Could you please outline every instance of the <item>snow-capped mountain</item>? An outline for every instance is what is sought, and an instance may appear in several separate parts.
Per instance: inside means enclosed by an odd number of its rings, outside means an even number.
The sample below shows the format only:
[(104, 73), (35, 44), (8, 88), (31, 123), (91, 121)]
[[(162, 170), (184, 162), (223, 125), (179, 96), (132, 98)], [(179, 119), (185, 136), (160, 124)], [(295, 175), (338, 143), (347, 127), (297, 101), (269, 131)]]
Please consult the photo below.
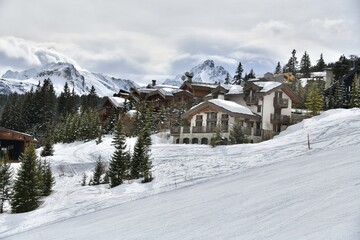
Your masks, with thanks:
[[(194, 82), (203, 82), (212, 83), (219, 82), (223, 83), (226, 77), (227, 77), (228, 71), (226, 70), (221, 66), (215, 66), (215, 64), (213, 60), (207, 60), (202, 63), (192, 68), (189, 72), (193, 73), (194, 76), (193, 79)], [(179, 74), (173, 79), (169, 79), (165, 80), (163, 84), (166, 85), (170, 85), (179, 86), (181, 85), (183, 81), (181, 78), (184, 74)]]
[(2, 76), (0, 84), (0, 93), (4, 94), (8, 94), (12, 92), (24, 93), (37, 85), (45, 79), (50, 78), (53, 84), (56, 93), (60, 94), (66, 82), (67, 82), (70, 88), (74, 88), (75, 93), (80, 95), (88, 93), (92, 86), (94, 86), (98, 95), (101, 96), (110, 96), (121, 89), (128, 90), (133, 87), (138, 87), (137, 84), (130, 80), (120, 79), (112, 77), (99, 73), (94, 73), (82, 70), (82, 71), (77, 70), (72, 64), (61, 62), (57, 63), (50, 63), (43, 66), (18, 72), (9, 70)]

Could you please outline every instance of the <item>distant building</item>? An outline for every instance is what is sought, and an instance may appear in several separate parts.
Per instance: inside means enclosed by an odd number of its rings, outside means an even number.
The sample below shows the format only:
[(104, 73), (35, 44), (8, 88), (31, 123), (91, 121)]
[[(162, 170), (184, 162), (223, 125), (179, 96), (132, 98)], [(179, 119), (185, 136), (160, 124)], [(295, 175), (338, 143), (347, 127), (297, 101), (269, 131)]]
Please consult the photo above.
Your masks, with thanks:
[[(190, 120), (190, 127), (174, 128), (171, 130), (171, 134), (174, 138), (174, 142), (181, 143), (193, 143), (192, 138), (194, 138), (194, 130), (200, 123), (200, 116), (202, 116), (202, 125), (203, 129), (201, 133), (205, 138), (209, 138), (209, 131), (214, 132), (215, 127), (221, 128), (226, 122), (221, 120), (226, 114), (229, 118), (227, 131), (229, 131), (236, 120), (244, 126), (244, 132), (252, 142), (257, 142), (269, 139), (281, 131), (286, 129), (291, 122), (291, 113), (292, 103), (297, 103), (301, 101), (286, 84), (277, 80), (280, 78), (274, 78), (272, 74), (268, 73), (262, 79), (252, 79), (245, 82), (244, 86), (236, 85), (216, 85), (209, 94), (202, 96), (206, 101), (197, 105), (183, 114), (182, 118)], [(233, 111), (236, 104), (238, 110), (243, 109), (242, 115), (237, 111)], [(213, 117), (217, 121), (208, 121), (208, 117)], [(204, 138), (197, 136), (200, 134), (196, 132), (196, 138)], [(223, 106), (233, 106), (230, 109)], [(226, 137), (229, 132), (224, 132)], [(199, 122), (196, 122), (196, 118), (199, 118)], [(199, 142), (204, 144), (205, 140)]]
[(13, 130), (7, 129), (0, 127), (0, 154), (2, 159), (7, 153), (11, 161), (18, 161), (21, 155), (29, 145), (31, 143), (36, 143), (36, 140), (30, 135), (25, 133), (19, 132)]

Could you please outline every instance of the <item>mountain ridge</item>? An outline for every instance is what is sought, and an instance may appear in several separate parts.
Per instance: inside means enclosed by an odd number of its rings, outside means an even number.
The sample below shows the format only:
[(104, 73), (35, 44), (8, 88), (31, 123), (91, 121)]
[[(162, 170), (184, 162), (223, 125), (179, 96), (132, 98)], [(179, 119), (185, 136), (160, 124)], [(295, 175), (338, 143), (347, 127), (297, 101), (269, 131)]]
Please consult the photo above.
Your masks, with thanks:
[(94, 86), (98, 95), (101, 96), (110, 96), (119, 91), (120, 89), (128, 91), (132, 88), (138, 87), (138, 84), (131, 80), (111, 77), (105, 74), (99, 73), (94, 73), (84, 70), (77, 70), (73, 64), (62, 62), (52, 62), (54, 63), (49, 63), (42, 66), (21, 71), (15, 71), (9, 70), (1, 77), (0, 88), (0, 93), (5, 94), (9, 94), (14, 92), (23, 93), (38, 85), (38, 83), (48, 78), (52, 81), (56, 94), (60, 94), (66, 81), (68, 83), (70, 88), (74, 88), (75, 93), (80, 95), (88, 93), (92, 86)]
[[(215, 83), (224, 83), (228, 73), (231, 79), (231, 77), (229, 73), (224, 67), (220, 66), (215, 66), (215, 64), (213, 60), (208, 59), (201, 63), (191, 68), (189, 72), (193, 73), (193, 80), (194, 82)], [(172, 79), (167, 79), (162, 83), (165, 85), (169, 85), (180, 86), (183, 82), (182, 78), (183, 74), (178, 74)]]

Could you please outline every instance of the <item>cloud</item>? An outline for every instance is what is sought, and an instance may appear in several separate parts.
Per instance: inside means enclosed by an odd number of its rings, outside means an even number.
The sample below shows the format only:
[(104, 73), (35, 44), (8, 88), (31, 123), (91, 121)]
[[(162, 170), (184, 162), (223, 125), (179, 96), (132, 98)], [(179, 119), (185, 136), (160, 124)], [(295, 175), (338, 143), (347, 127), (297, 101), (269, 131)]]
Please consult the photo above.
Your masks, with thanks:
[(66, 62), (71, 63), (80, 68), (80, 66), (72, 59), (57, 51), (49, 46), (49, 44), (45, 44), (37, 43), (18, 38), (12, 37), (0, 37), (0, 64), (3, 67), (8, 67), (14, 70), (23, 70), (27, 68), (35, 67), (43, 65), (52, 62)]

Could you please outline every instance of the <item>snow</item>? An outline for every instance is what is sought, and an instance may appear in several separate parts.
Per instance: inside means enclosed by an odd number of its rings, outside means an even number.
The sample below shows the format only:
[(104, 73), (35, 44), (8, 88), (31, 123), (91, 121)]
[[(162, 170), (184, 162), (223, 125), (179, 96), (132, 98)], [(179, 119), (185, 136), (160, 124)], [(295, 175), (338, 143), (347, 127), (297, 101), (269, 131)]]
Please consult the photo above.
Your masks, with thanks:
[(114, 105), (115, 106), (119, 108), (119, 107), (123, 107), (126, 100), (126, 99), (119, 97), (108, 97), (109, 99)]
[(250, 109), (246, 107), (241, 105), (234, 102), (221, 99), (210, 99), (212, 100), (208, 100), (208, 102), (212, 103), (231, 112), (235, 113), (251, 115), (251, 116), (255, 116), (255, 114), (251, 112), (251, 110)]
[(96, 93), (100, 96), (111, 96), (119, 91), (120, 89), (128, 91), (133, 87), (138, 87), (138, 85), (130, 80), (113, 78), (104, 74), (94, 73), (84, 70), (78, 71), (72, 64), (59, 62), (60, 63), (50, 63), (40, 67), (26, 70), (19, 72), (7, 71), (2, 77), (0, 84), (0, 93), (8, 94), (12, 92), (24, 93), (30, 90), (32, 86), (35, 90), (40, 80), (41, 84), (44, 79), (50, 78), (53, 84), (56, 94), (59, 95), (63, 90), (65, 83), (67, 82), (70, 89), (74, 88), (75, 93), (79, 95), (86, 94), (90, 91), (92, 85), (96, 88)]
[(283, 83), (268, 81), (264, 82), (254, 82), (254, 84), (262, 88), (260, 91), (261, 92), (266, 92), (270, 91), (275, 88), (281, 85)]
[[(85, 143), (59, 144), (55, 145), (55, 156), (50, 158), (56, 177), (55, 192), (46, 198), (40, 208), (32, 212), (20, 214), (0, 214), (0, 239), (53, 239), (104, 239), (257, 239), (312, 239), (360, 239), (360, 162), (358, 158), (360, 143), (360, 109), (338, 109), (329, 111), (290, 127), (275, 138), (258, 144), (251, 144), (211, 147), (204, 145), (172, 145), (167, 132), (152, 136), (153, 173), (155, 178), (151, 183), (141, 184), (136, 180), (111, 189), (106, 186), (80, 186), (82, 174), (91, 172), (99, 155), (107, 162), (114, 150), (111, 144), (111, 136), (104, 137), (103, 142), (98, 145), (93, 141)], [(310, 134), (311, 150), (307, 150), (307, 134)], [(135, 138), (126, 140), (130, 147), (134, 146)], [(62, 166), (65, 176), (61, 177), (57, 174)]]

